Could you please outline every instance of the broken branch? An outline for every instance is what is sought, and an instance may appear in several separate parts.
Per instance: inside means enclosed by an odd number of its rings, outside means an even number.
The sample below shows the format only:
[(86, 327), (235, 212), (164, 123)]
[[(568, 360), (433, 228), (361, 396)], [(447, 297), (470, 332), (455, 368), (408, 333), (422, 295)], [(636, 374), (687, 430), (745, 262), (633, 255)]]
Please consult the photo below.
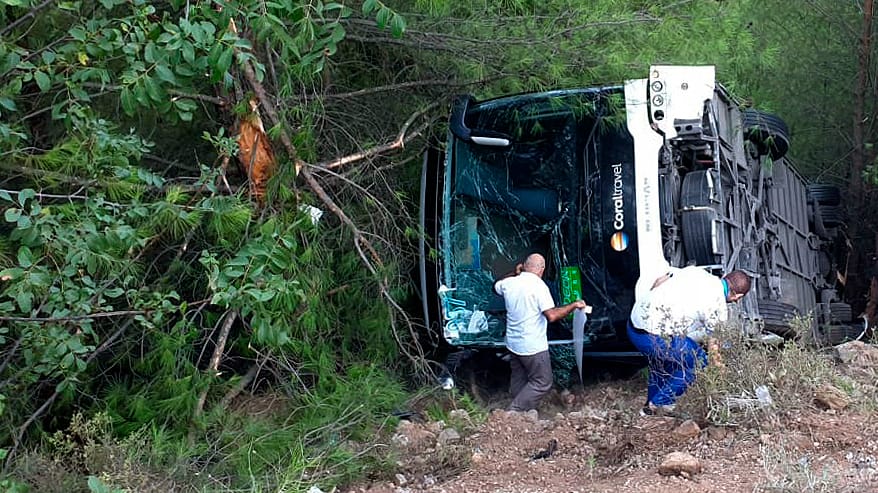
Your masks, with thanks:
[[(208, 366), (207, 371), (214, 377), (217, 373), (219, 363), (223, 354), (230, 330), (237, 317), (237, 312), (230, 309), (226, 313), (220, 333), (217, 340), (215, 348)], [(194, 410), (193, 416), (197, 418), (202, 414), (204, 405), (206, 401), (209, 388), (209, 385), (200, 394)]]
[[(274, 107), (263, 86), (258, 80), (249, 60), (241, 64), (245, 77), (251, 86), (271, 126), (279, 129), (278, 136), (290, 159), (295, 163), (297, 176), (299, 172), (310, 188), (327, 208), (352, 232), (354, 239), (354, 246), (364, 265), (376, 280), (381, 294), (391, 307), (405, 322), (409, 329), (413, 342), (417, 340), (414, 330), (416, 325), (401, 306), (396, 301), (391, 294), (388, 279), (379, 273), (379, 268), (384, 266), (381, 258), (371, 242), (351, 219), (334, 201), (316, 179), (309, 168), (309, 164), (298, 157), (296, 150)], [(425, 367), (423, 351), (416, 342), (414, 344), (418, 354), (414, 355), (409, 352), (408, 347), (400, 338), (394, 317), (391, 317), (391, 325), (394, 336), (401, 350), (418, 366)], [(402, 130), (402, 136), (415, 119), (430, 109), (432, 105), (409, 118)]]
[(259, 372), (261, 365), (260, 363), (253, 363), (245, 374), (241, 378), (235, 386), (227, 392), (227, 393), (221, 400), (219, 404), (219, 409), (225, 409), (253, 380)]
[(402, 148), (409, 142), (421, 134), (429, 126), (429, 122), (423, 124), (410, 134), (406, 134), (409, 128), (417, 118), (425, 114), (429, 110), (438, 106), (439, 102), (436, 102), (417, 112), (411, 115), (401, 128), (396, 138), (392, 141), (369, 149), (327, 162), (319, 163), (317, 166), (321, 168), (332, 169), (338, 167), (392, 150)]

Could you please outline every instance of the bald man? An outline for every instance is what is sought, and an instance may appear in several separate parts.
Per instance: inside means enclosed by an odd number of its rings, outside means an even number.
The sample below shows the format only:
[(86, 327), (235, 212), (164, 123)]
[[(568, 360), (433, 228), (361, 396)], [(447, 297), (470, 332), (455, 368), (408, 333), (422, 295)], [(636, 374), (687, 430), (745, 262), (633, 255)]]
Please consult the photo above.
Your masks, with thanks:
[(532, 254), (512, 272), (502, 279), (495, 282), (493, 290), (504, 298), (506, 310), (506, 345), (512, 355), (511, 368), (510, 394), (514, 396), (508, 408), (512, 411), (524, 411), (535, 409), (541, 400), (551, 389), (553, 381), (550, 358), (548, 353), (547, 324), (562, 319), (577, 309), (585, 309), (586, 304), (582, 299), (563, 306), (556, 307), (547, 285), (542, 279), (546, 263), (542, 255)]

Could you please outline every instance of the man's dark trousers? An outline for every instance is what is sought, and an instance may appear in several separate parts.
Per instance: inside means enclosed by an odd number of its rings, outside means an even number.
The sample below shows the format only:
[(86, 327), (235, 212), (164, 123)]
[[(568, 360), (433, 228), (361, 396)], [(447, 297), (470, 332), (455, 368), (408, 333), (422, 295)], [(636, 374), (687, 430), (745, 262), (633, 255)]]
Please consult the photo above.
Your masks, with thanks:
[(532, 355), (522, 356), (513, 353), (510, 363), (511, 368), (510, 393), (514, 397), (508, 408), (511, 411), (527, 411), (536, 408), (540, 401), (552, 388), (553, 379), (550, 356), (548, 351), (543, 351)]

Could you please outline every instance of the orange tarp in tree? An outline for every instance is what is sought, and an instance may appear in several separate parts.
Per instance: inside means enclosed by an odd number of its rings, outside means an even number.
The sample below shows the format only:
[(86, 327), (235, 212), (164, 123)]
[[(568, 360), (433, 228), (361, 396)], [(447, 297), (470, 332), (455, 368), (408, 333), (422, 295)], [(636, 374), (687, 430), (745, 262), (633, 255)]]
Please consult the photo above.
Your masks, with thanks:
[(250, 113), (240, 119), (240, 129), (237, 141), (239, 148), (238, 159), (241, 170), (249, 179), (251, 192), (258, 202), (262, 203), (267, 183), (274, 172), (276, 163), (270, 143), (257, 109), (257, 101), (250, 99)]

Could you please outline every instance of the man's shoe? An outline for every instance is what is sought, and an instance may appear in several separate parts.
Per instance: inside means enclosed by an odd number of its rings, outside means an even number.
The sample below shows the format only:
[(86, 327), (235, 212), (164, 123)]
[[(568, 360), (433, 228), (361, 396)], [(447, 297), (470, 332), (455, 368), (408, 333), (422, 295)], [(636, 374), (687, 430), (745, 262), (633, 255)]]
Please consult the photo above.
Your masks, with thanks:
[(640, 410), (640, 416), (674, 416), (673, 412), (675, 408), (675, 404), (661, 405), (656, 405), (650, 402), (646, 402), (648, 403)]

